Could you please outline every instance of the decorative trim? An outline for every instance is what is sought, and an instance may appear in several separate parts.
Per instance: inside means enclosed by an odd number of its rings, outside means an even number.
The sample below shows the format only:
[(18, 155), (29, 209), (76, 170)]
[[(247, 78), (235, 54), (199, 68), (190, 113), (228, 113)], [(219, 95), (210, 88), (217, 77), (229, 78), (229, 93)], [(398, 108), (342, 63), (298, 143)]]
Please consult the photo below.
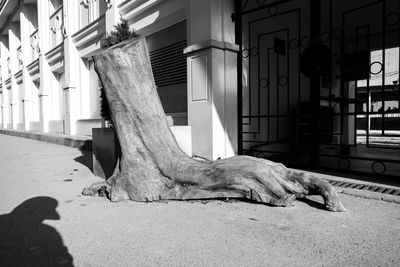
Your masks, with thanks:
[(18, 72), (14, 74), (15, 79), (17, 84), (21, 84), (22, 82), (22, 70), (19, 70)]
[(38, 33), (38, 29), (37, 29), (31, 34), (30, 39), (30, 44), (31, 48), (35, 50), (35, 51), (38, 55), (40, 54), (39, 37)]
[(150, 8), (156, 5), (159, 5), (163, 0), (135, 0), (137, 1), (126, 0), (119, 4), (118, 6), (121, 17), (126, 20), (129, 20), (145, 12)]
[[(49, 20), (51, 20), (59, 11), (63, 9), (63, 5), (60, 5), (57, 9), (56, 8), (50, 16), (49, 15)], [(60, 15), (63, 16), (63, 14)]]
[(7, 59), (7, 67), (8, 73), (10, 76), (12, 71), (11, 70), (11, 60), (10, 55)]
[(50, 66), (52, 71), (61, 73), (63, 72), (64, 64), (64, 45), (65, 44), (61, 43), (49, 51), (45, 54), (45, 58), (47, 59), (48, 63)]
[(81, 3), (85, 8), (88, 8), (89, 6), (89, 1), (87, 0), (82, 0)]
[(88, 24), (84, 27), (76, 32), (71, 36), (73, 41), (78, 48), (85, 45), (87, 43), (99, 36), (105, 35), (106, 32), (105, 27), (105, 14), (102, 14), (100, 17)]
[(6, 80), (4, 81), (6, 82), (4, 82), (6, 86), (6, 89), (11, 89), (11, 77), (10, 77)]
[(104, 0), (104, 1), (107, 5), (107, 9), (110, 9), (113, 3), (113, 1), (111, 0)]
[(189, 54), (212, 48), (238, 53), (240, 49), (239, 50), (239, 45), (227, 42), (222, 42), (212, 39), (206, 41), (201, 43), (193, 44), (184, 49), (183, 53), (185, 54)]
[(208, 100), (208, 60), (207, 55), (200, 55), (189, 59), (190, 65), (189, 64), (190, 72), (190, 86), (191, 102), (202, 102)]
[(37, 59), (33, 61), (29, 64), (26, 67), (27, 70), (30, 75), (32, 76), (37, 73), (39, 72), (39, 60), (37, 57)]
[(101, 50), (100, 44), (100, 40), (106, 36), (106, 32), (105, 13), (98, 18), (94, 21), (90, 23), (80, 30), (72, 35), (72, 40), (74, 44), (77, 48), (81, 57), (89, 57), (97, 53)]
[(22, 56), (22, 49), (21, 44), (17, 49), (17, 52), (18, 66), (20, 70), (24, 64)]

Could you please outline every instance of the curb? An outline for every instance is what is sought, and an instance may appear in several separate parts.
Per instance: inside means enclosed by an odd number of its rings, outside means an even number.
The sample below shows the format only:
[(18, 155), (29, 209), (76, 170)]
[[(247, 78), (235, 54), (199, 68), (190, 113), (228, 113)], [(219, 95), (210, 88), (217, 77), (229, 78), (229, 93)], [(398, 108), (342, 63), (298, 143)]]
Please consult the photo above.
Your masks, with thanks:
[(340, 193), (347, 195), (368, 199), (376, 200), (381, 201), (392, 203), (400, 204), (400, 197), (398, 196), (389, 195), (377, 193), (370, 192), (365, 190), (344, 189), (336, 187), (337, 192)]
[(62, 134), (48, 133), (36, 133), (14, 130), (0, 129), (0, 134), (8, 135), (13, 136), (36, 140), (55, 144), (67, 146), (75, 148), (82, 150), (92, 151), (92, 138), (84, 136), (71, 136)]

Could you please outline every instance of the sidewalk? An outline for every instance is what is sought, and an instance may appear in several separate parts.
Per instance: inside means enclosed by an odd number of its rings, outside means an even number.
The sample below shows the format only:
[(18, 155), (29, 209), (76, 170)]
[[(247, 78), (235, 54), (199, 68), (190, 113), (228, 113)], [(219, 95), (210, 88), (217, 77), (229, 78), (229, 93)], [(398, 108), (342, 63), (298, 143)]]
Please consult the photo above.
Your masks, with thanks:
[(36, 132), (38, 133), (24, 131), (5, 129), (0, 129), (0, 134), (2, 134), (31, 139), (45, 142), (50, 143), (68, 146), (72, 147), (92, 151), (92, 138), (88, 136), (76, 135), (72, 135), (74, 136), (69, 135), (54, 133), (48, 133)]
[(356, 197), (345, 194), (339, 194), (348, 212), (336, 213), (324, 211), (321, 197), (311, 197), (304, 201), (296, 201), (292, 207), (281, 208), (238, 202), (208, 201), (145, 203), (126, 202), (112, 203), (106, 199), (81, 196), (82, 188), (97, 180), (90, 171), (91, 158), (74, 148), (0, 134), (0, 196), (0, 266), (6, 266), (2, 260), (19, 254), (14, 263), (42, 264), (46, 259), (55, 265), (94, 266), (378, 266), (400, 266), (400, 205), (379, 200)]

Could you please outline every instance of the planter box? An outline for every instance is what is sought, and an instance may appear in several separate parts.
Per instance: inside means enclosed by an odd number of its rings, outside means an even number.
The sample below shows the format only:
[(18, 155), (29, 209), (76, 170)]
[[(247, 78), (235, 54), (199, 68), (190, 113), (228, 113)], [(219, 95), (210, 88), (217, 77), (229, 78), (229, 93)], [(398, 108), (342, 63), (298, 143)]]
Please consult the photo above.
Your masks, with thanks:
[(120, 153), (120, 147), (115, 132), (113, 128), (92, 128), (92, 138), (93, 142), (92, 146), (93, 154), (93, 173), (97, 176), (102, 177), (106, 179), (110, 177), (113, 173), (115, 167)]
[[(121, 152), (120, 147), (114, 128), (92, 128), (92, 138), (93, 142), (92, 146), (93, 156), (93, 173), (97, 176), (102, 177), (106, 179), (112, 175), (118, 159)], [(176, 140), (178, 145), (188, 156), (192, 156), (191, 127), (189, 126), (170, 126), (170, 129)]]

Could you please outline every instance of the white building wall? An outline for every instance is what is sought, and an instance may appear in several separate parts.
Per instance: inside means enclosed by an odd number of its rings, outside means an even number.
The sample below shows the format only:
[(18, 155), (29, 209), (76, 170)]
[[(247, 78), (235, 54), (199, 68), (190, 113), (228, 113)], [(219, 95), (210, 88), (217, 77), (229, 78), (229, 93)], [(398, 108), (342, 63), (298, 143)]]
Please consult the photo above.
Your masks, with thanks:
[[(191, 138), (189, 126), (182, 132), (189, 133), (189, 139), (196, 140), (195, 154), (212, 158), (232, 156), (235, 152), (237, 144), (236, 105), (236, 53), (234, 44), (234, 29), (230, 16), (233, 10), (233, 0), (207, 0), (203, 1), (171, 0), (124, 1), (120, 0), (91, 0), (87, 1), (59, 0), (16, 1), (10, 0), (5, 5), (14, 5), (16, 12), (22, 10), (25, 21), (22, 30), (8, 30), (12, 25), (7, 22), (0, 26), (1, 33), (10, 36), (10, 46), (3, 41), (0, 48), (1, 64), (3, 111), (2, 128), (6, 127), (12, 121), (14, 130), (17, 123), (25, 122), (25, 130), (48, 132), (60, 132), (59, 125), (60, 121), (64, 127), (61, 131), (71, 135), (78, 134), (90, 135), (92, 127), (101, 127), (99, 88), (98, 79), (93, 67), (92, 57), (101, 51), (100, 40), (122, 19), (127, 20), (131, 28), (144, 37), (157, 33), (180, 22), (187, 21), (186, 39), (190, 47), (186, 52), (189, 59), (187, 63), (188, 69), (196, 65), (196, 54), (200, 55), (204, 52), (207, 58), (205, 68), (207, 83), (187, 88), (187, 101), (182, 105), (188, 105), (189, 109), (182, 109), (185, 116), (189, 118), (189, 125), (196, 128)], [(16, 51), (20, 41), (24, 58), (21, 90), (15, 89), (15, 79), (13, 75), (17, 72)], [(198, 88), (200, 92), (208, 91), (204, 111), (200, 102), (192, 101), (199, 97), (193, 95)], [(18, 94), (29, 100), (30, 119), (25, 111), (17, 106), (23, 107), (22, 101), (18, 102)], [(201, 70), (188, 74), (188, 85), (201, 79)], [(7, 57), (3, 56), (11, 54), (12, 76), (7, 73)], [(182, 89), (185, 83), (181, 83), (179, 89), (172, 86), (163, 89), (171, 90), (171, 94)], [(13, 16), (16, 14), (0, 14), (0, 16)], [(195, 47), (199, 47), (205, 51), (197, 52)], [(218, 48), (212, 47), (216, 40)], [(4, 81), (11, 78), (8, 85)], [(18, 38), (19, 31), (23, 36)]]
[(38, 83), (34, 83), (32, 80), (31, 85), (31, 94), (32, 98), (31, 99), (32, 103), (31, 108), (31, 117), (32, 121), (37, 122), (40, 120), (39, 115), (39, 89), (40, 85)]
[(91, 60), (89, 60), (87, 65), (89, 70), (89, 85), (90, 97), (89, 95), (90, 101), (90, 119), (99, 119), (101, 118), (100, 113), (100, 85), (98, 76), (94, 68), (94, 62)]
[(0, 71), (1, 78), (2, 94), (2, 127), (6, 129), (9, 122), (9, 102), (8, 91), (5, 82), (8, 76), (7, 57), (8, 59), (8, 36), (1, 33), (0, 44), (0, 56), (1, 54), (0, 61), (1, 66)]
[(90, 81), (89, 77), (90, 73), (88, 67), (89, 67), (88, 60), (84, 59), (82, 64), (81, 66), (80, 77), (81, 99), (80, 103), (81, 107), (81, 119), (90, 119)]

